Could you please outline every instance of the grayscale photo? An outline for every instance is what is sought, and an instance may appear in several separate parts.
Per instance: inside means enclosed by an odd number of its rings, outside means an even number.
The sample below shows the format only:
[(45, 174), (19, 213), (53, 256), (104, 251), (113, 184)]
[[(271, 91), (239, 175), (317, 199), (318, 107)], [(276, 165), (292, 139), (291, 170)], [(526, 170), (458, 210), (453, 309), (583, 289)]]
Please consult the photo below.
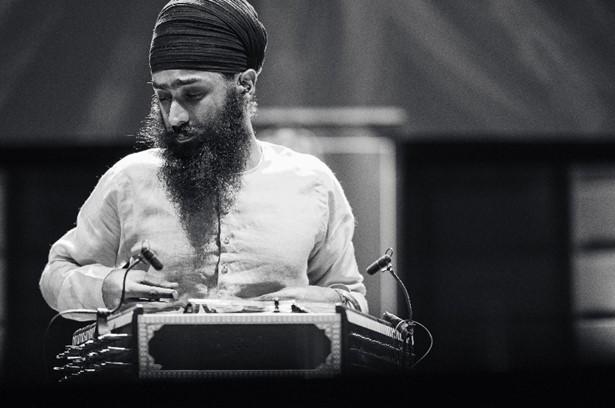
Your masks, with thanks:
[(566, 1), (498, 0), (3, 0), (0, 4), (0, 220), (0, 398), (25, 406), (304, 407), (449, 405), (464, 403), (477, 407), (524, 406), (562, 400), (581, 406), (608, 403), (615, 374), (615, 3), (605, 0)]

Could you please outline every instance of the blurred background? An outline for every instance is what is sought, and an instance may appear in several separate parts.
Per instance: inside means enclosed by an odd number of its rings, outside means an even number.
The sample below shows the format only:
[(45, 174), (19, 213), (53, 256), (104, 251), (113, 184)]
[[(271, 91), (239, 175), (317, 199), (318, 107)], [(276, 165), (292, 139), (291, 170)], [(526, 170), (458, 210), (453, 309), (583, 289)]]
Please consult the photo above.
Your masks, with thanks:
[[(395, 248), (395, 267), (410, 291), (415, 319), (428, 326), (435, 339), (434, 349), (417, 370), (428, 375), (528, 373), (615, 367), (615, 206), (615, 7), (610, 0), (507, 1), (397, 0), (251, 0), (270, 34), (266, 64), (257, 86), (260, 112), (256, 119), (257, 136), (320, 155), (338, 175), (358, 218), (355, 246), (361, 271), (389, 247)], [(40, 296), (38, 282), (50, 245), (75, 224), (76, 213), (102, 173), (121, 157), (133, 151), (134, 136), (149, 109), (151, 90), (147, 57), (154, 20), (166, 0), (96, 1), (62, 0), (3, 0), (0, 4), (0, 340), (2, 379), (18, 383), (44, 383), (43, 331), (53, 313)], [(408, 312), (391, 276), (365, 276), (372, 313), (378, 317), (385, 309), (403, 316)], [(70, 342), (70, 333), (81, 325), (61, 320), (51, 333), (50, 349)], [(417, 354), (426, 350), (426, 335), (417, 329)]]

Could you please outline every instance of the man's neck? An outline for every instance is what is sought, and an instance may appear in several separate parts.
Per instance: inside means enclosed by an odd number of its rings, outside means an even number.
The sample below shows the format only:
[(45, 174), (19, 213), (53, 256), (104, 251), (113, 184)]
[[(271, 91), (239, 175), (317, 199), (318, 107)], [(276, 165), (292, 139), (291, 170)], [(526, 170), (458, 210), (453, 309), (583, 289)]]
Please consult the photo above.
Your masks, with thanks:
[(248, 158), (246, 162), (246, 166), (244, 171), (250, 171), (257, 167), (260, 163), (262, 158), (262, 151), (255, 136), (251, 121), (248, 118), (247, 122), (246, 127), (250, 134), (250, 141), (249, 154)]
[(253, 137), (250, 143), (250, 151), (249, 156), (246, 163), (245, 171), (250, 171), (257, 167), (261, 160), (262, 156), (262, 152), (257, 140)]

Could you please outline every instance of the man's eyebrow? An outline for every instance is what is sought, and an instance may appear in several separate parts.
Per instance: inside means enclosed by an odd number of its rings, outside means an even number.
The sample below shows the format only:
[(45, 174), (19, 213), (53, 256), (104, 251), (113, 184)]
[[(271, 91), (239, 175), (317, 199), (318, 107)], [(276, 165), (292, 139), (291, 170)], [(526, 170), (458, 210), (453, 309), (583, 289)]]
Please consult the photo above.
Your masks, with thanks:
[(154, 82), (152, 82), (152, 86), (157, 89), (163, 89), (176, 88), (180, 86), (188, 85), (196, 83), (201, 81), (203, 79), (196, 77), (191, 77), (187, 78), (179, 78), (173, 81), (170, 86), (166, 84), (161, 84)]

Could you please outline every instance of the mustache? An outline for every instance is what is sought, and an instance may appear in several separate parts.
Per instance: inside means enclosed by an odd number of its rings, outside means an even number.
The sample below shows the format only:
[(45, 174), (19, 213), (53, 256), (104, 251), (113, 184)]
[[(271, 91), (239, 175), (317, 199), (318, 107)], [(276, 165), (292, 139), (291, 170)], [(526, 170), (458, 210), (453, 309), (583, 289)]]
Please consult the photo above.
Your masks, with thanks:
[(170, 129), (165, 129), (162, 136), (164, 137), (166, 141), (171, 141), (176, 140), (181, 137), (187, 138), (191, 138), (208, 134), (207, 133), (207, 129), (201, 126), (196, 126), (188, 124), (182, 124), (184, 125), (171, 127)]
[(204, 146), (210, 144), (212, 136), (210, 134), (213, 130), (203, 126), (197, 126), (186, 124), (181, 126), (177, 126), (170, 129), (165, 129), (160, 136), (160, 143), (161, 147), (166, 148), (169, 152), (174, 153), (181, 157), (191, 157), (199, 154)]
[(204, 131), (202, 127), (195, 126), (188, 123), (185, 123), (179, 126), (173, 126), (165, 132), (170, 136), (176, 137), (181, 135), (188, 136), (193, 136)]

